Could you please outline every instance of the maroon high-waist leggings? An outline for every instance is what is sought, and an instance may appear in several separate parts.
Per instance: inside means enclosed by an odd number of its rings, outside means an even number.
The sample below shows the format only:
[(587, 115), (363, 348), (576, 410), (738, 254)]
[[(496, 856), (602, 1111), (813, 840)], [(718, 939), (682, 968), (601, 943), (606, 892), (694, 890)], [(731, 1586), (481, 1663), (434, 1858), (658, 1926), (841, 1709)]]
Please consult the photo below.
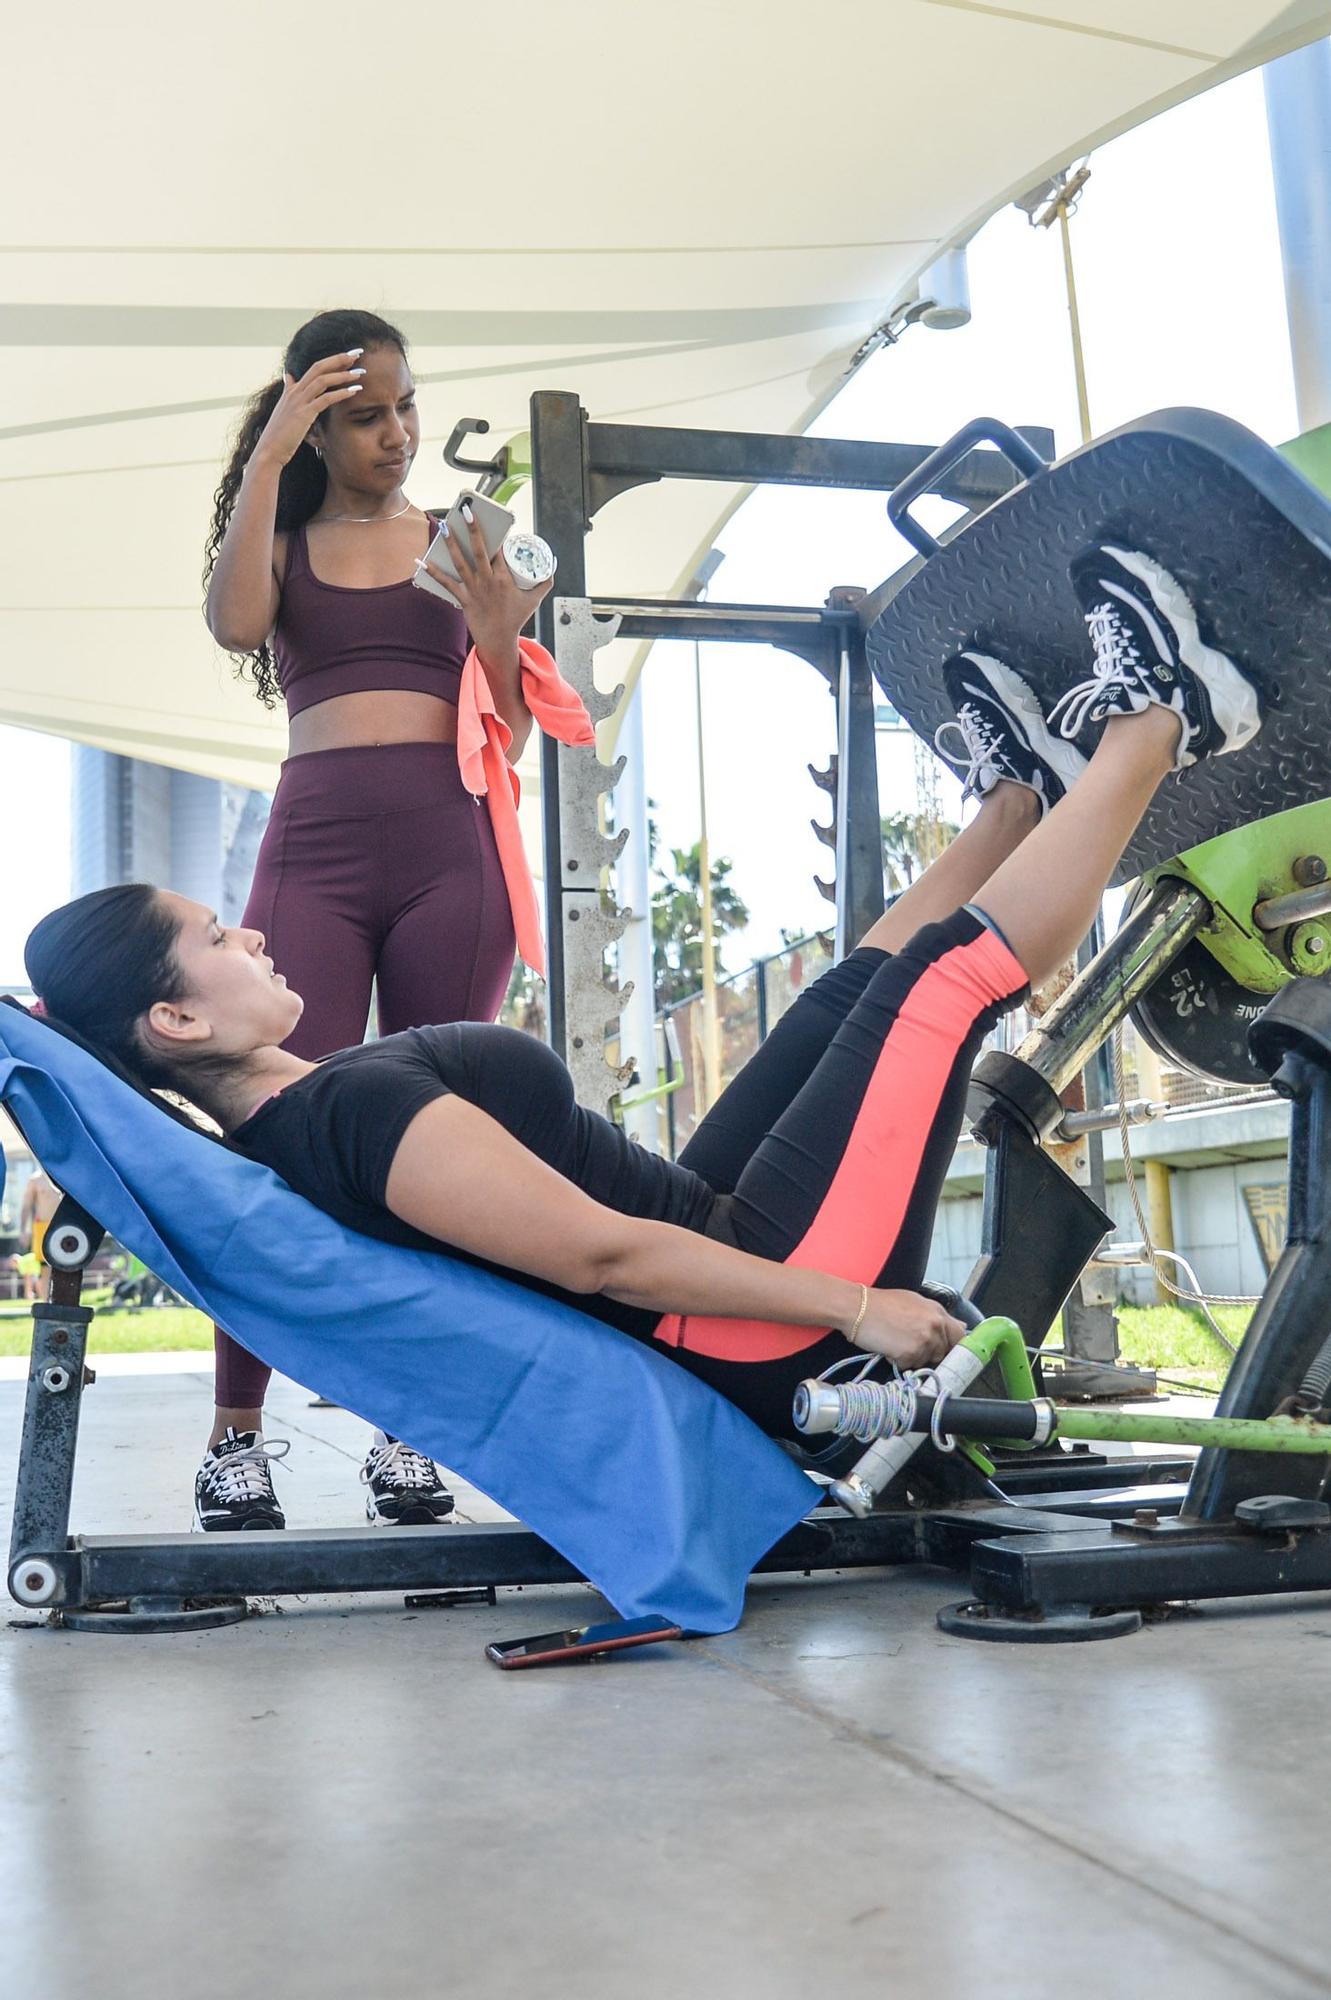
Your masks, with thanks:
[[(263, 932), (276, 968), (305, 1002), (304, 1013), (284, 1047), (310, 1061), (363, 1041), (375, 983), (379, 1033), (385, 1036), (416, 1026), (495, 1018), (506, 992), (516, 950), (510, 908), (487, 808), (463, 789), (454, 744), (411, 743), (318, 751), (284, 761), (243, 921)], [(271, 1370), (217, 1326), (215, 1333), (217, 1405), (229, 1409), (261, 1408)]]

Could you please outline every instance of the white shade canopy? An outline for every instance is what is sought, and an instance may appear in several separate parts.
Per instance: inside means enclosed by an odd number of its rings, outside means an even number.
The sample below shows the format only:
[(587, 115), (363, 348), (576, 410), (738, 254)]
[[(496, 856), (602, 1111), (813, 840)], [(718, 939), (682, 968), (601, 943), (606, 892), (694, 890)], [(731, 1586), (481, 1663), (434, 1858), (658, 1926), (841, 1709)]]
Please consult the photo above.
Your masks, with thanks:
[[(333, 304), (380, 310), (407, 332), (420, 388), (423, 441), (410, 495), (433, 506), (458, 489), (438, 450), (460, 415), (488, 417), (498, 440), (525, 428), (533, 388), (572, 389), (597, 418), (795, 433), (834, 395), (858, 346), (936, 253), (1066, 161), (1170, 104), (1328, 31), (1331, 7), (1266, 0), (1029, 0), (1020, 8), (953, 0), (744, 0), (648, 7), (631, 0), (512, 0), (482, 8), (239, 0), (208, 10), (151, 0), (120, 10), (76, 0), (54, 13), (27, 8), (8, 17), (0, 337), (7, 351), (0, 401), (0, 719), (219, 778), (271, 788), (285, 733), (214, 646), (200, 618), (201, 548), (228, 431), (302, 319)], [(737, 494), (719, 485), (667, 484), (626, 495), (601, 520), (589, 546), (592, 588), (667, 594), (688, 574)]]

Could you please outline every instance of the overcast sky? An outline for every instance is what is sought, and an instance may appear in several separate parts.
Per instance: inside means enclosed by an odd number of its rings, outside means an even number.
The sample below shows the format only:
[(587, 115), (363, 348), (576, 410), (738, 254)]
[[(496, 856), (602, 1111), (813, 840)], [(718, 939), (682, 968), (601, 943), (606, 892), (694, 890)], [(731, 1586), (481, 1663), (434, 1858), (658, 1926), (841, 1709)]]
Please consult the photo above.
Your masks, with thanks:
[[(1102, 431), (1152, 409), (1187, 403), (1220, 409), (1276, 443), (1297, 430), (1261, 81), (1250, 75), (1179, 108), (1100, 151), (1073, 230), (1094, 429)], [(1079, 441), (1058, 233), (1035, 230), (1011, 208), (987, 225), (970, 248), (972, 325), (946, 334), (920, 328), (867, 362), (817, 426), (826, 435), (937, 443), (976, 414), (1053, 427), (1060, 451)], [(730, 968), (779, 945), (781, 929), (824, 926), (828, 911), (811, 884), (831, 860), (807, 825), (826, 803), (804, 771), (807, 761), (825, 762), (833, 741), (832, 700), (810, 667), (767, 649), (703, 648), (703, 682), (712, 850), (734, 861), (733, 881), (753, 912), (749, 931), (726, 951)], [(770, 489), (757, 493), (719, 539), (727, 558), (712, 588), (717, 599), (818, 604), (835, 583), (877, 584), (908, 552), (887, 525), (881, 497)], [(68, 746), (31, 733), (0, 728), (1, 983), (20, 976), (22, 940), (34, 921), (68, 894)], [(667, 846), (697, 840), (698, 800), (691, 701), (692, 649), (658, 646), (644, 676), (649, 780)], [(884, 812), (915, 804), (910, 745), (888, 738), (881, 757)], [(944, 787), (954, 817), (956, 787)]]

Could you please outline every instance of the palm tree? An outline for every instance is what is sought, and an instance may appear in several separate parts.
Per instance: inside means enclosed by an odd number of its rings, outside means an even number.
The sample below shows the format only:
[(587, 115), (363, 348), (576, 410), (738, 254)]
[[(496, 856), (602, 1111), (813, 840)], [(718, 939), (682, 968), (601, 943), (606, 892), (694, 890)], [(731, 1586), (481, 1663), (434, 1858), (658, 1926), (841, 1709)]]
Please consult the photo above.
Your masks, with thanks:
[(931, 857), (957, 835), (959, 828), (950, 822), (927, 820), (920, 812), (902, 812), (881, 817), (881, 827), (885, 883), (889, 893), (898, 893), (909, 886), (917, 874), (922, 872)]
[[(652, 859), (659, 886), (652, 900), (653, 959), (658, 1006), (667, 1006), (698, 991), (702, 984), (703, 948), (701, 898), (701, 844), (671, 850), (671, 871), (660, 867), (653, 827)], [(749, 910), (729, 880), (733, 862), (722, 856), (711, 863), (714, 967), (718, 978), (724, 974), (719, 941), (724, 934), (744, 927), (749, 921)]]

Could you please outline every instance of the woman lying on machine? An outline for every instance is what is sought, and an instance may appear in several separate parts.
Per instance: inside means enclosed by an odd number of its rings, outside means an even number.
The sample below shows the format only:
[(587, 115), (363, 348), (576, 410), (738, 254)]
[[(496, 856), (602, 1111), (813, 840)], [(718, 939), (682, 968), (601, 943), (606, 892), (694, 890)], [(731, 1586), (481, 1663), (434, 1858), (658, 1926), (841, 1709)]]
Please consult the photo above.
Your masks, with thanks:
[[(1183, 590), (1146, 556), (1095, 548), (1073, 567), (1093, 651), (1093, 673), (1046, 717), (1016, 671), (991, 654), (963, 651), (945, 667), (976, 817), (849, 954), (802, 993), (705, 1119), (677, 1165), (628, 1142), (614, 1123), (577, 1105), (567, 1069), (543, 1043), (503, 1027), (467, 1022), (409, 1030), (311, 1062), (284, 1050), (302, 1009), (254, 929), (224, 929), (210, 911), (174, 893), (132, 884), (90, 894), (48, 915), (28, 938), (26, 968), (52, 1025), (66, 1024), (148, 1090), (178, 1093), (212, 1116), (233, 1147), (273, 1168), (291, 1187), (344, 1224), (387, 1241), (459, 1255), (575, 1305), (638, 1340), (654, 1342), (777, 1436), (792, 1436), (792, 1394), (799, 1381), (862, 1349), (905, 1367), (937, 1363), (964, 1329), (919, 1290), (941, 1188), (960, 1130), (971, 1063), (995, 1021), (1064, 963), (1087, 933), (1120, 855), (1166, 774), (1244, 745), (1261, 726), (1257, 693), (1235, 664), (1203, 643)], [(1100, 731), (1089, 762), (1069, 740), (1090, 726)]]

